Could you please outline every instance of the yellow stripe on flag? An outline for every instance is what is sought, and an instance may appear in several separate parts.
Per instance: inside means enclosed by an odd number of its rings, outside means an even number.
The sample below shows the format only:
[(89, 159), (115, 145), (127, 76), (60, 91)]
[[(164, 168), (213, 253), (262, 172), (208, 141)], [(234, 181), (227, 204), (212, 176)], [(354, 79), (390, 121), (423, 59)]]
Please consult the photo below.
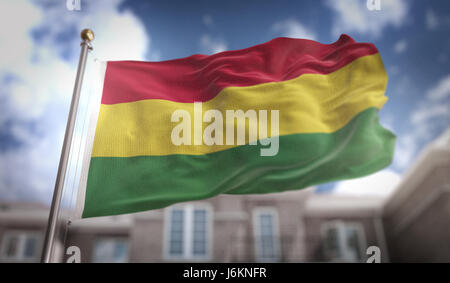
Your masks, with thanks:
[[(326, 75), (320, 74), (305, 74), (287, 81), (266, 83), (245, 87), (228, 87), (224, 89), (212, 100), (202, 103), (203, 114), (210, 109), (216, 109), (222, 112), (224, 123), (226, 119), (226, 110), (269, 110), (279, 110), (279, 136), (283, 135), (307, 133), (332, 133), (343, 127), (354, 117), (359, 113), (371, 107), (381, 108), (388, 99), (384, 94), (387, 82), (387, 76), (379, 53), (362, 57), (334, 72)], [(92, 157), (110, 157), (155, 156), (178, 154), (198, 155), (216, 152), (238, 146), (236, 145), (185, 145), (175, 146), (171, 140), (171, 132), (178, 123), (171, 122), (172, 113), (177, 110), (186, 110), (190, 113), (192, 124), (194, 120), (194, 104), (152, 99), (133, 102), (108, 105), (101, 105), (93, 149)], [(270, 115), (268, 115), (268, 126), (270, 130)], [(207, 127), (209, 123), (203, 123), (203, 129)], [(194, 137), (194, 125), (190, 136)]]

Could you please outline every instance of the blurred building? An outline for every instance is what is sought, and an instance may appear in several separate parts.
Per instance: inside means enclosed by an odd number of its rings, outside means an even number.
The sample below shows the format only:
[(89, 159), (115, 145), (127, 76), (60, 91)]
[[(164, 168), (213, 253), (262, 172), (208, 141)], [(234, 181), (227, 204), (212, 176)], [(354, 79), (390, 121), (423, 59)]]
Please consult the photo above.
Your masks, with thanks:
[[(354, 197), (331, 194), (315, 194), (312, 189), (268, 195), (251, 195), (241, 196), (223, 195), (208, 200), (178, 204), (168, 208), (135, 214), (79, 220), (70, 224), (64, 239), (67, 247), (76, 246), (80, 248), (82, 262), (164, 262), (187, 261), (236, 262), (365, 262), (367, 258), (366, 250), (370, 246), (377, 246), (381, 251), (381, 261), (386, 262), (450, 262), (450, 256), (450, 175), (450, 130), (425, 149), (392, 195), (386, 199), (375, 197)], [(0, 204), (0, 262), (28, 262), (39, 261), (48, 213), (47, 207), (30, 204)]]
[(383, 215), (391, 261), (398, 262), (404, 261), (413, 262), (450, 262), (450, 152), (450, 128), (442, 136), (425, 148), (415, 163), (405, 175), (402, 182), (384, 207)]

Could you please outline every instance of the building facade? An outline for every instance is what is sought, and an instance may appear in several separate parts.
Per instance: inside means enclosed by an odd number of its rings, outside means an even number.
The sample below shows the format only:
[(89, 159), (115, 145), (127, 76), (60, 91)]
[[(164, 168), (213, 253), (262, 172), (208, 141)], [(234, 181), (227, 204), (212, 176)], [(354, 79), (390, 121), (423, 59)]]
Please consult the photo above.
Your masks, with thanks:
[[(60, 239), (61, 244), (57, 247), (58, 261), (65, 261), (64, 247), (76, 246), (80, 249), (82, 262), (307, 262), (366, 262), (370, 246), (379, 249), (382, 262), (450, 262), (450, 178), (450, 130), (427, 147), (407, 173), (395, 192), (387, 198), (367, 197), (354, 197), (331, 194), (316, 194), (313, 188), (297, 191), (263, 195), (223, 195), (206, 200), (176, 204), (168, 208), (133, 214), (77, 220), (63, 227)], [(32, 204), (0, 203), (0, 262), (35, 262), (39, 261), (49, 209), (40, 205)]]

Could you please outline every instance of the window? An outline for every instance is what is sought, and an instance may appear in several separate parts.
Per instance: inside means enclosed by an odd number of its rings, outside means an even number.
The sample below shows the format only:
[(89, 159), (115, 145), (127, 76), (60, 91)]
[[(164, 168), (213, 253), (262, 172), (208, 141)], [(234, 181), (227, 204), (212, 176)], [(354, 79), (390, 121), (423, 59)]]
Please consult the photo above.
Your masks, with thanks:
[(171, 218), (170, 243), (170, 252), (169, 250), (170, 255), (179, 256), (183, 255), (184, 251), (183, 242), (184, 236), (183, 231), (184, 233), (184, 210), (180, 209), (175, 209), (172, 211)]
[(167, 233), (165, 249), (165, 257), (171, 259), (201, 259), (203, 260), (209, 258), (211, 231), (211, 223), (210, 208), (204, 205), (198, 205), (186, 204), (184, 205), (178, 205), (167, 210), (166, 221), (166, 233)]
[(5, 233), (2, 242), (0, 254), (0, 259), (7, 261), (22, 261), (31, 262), (38, 261), (40, 249), (40, 234), (36, 232), (28, 232), (17, 231), (13, 232), (9, 232)]
[(100, 263), (124, 263), (128, 261), (128, 243), (126, 239), (110, 238), (106, 239), (100, 239), (95, 242), (93, 258), (93, 262)]
[(207, 213), (205, 209), (194, 209), (193, 230), (193, 247), (192, 251), (194, 256), (206, 256), (207, 242), (206, 238), (207, 234)]
[(324, 254), (327, 260), (333, 261), (356, 262), (362, 261), (363, 257), (365, 242), (365, 238), (364, 231), (361, 224), (357, 223), (345, 223), (341, 221), (334, 221), (323, 224), (322, 229), (323, 248)]
[(279, 236), (278, 219), (277, 214), (275, 209), (269, 208), (257, 208), (254, 213), (254, 227), (255, 243), (256, 259), (259, 261), (278, 261), (280, 256), (279, 247)]

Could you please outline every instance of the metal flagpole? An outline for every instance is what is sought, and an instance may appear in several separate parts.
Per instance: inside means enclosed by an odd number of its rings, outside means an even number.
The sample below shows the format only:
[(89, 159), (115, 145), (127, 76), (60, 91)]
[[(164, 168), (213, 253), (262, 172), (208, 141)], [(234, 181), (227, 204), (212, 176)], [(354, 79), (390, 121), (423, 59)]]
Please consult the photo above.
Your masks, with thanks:
[(90, 43), (94, 38), (94, 34), (92, 30), (88, 29), (84, 29), (80, 35), (82, 40), (81, 45), (81, 50), (76, 78), (70, 108), (60, 159), (54, 190), (49, 216), (43, 249), (41, 260), (42, 263), (50, 263), (55, 237), (57, 224), (57, 220), (60, 208), (60, 204), (62, 196), (63, 186), (65, 178), (69, 155), (74, 128), (81, 90), (88, 52), (93, 49)]

